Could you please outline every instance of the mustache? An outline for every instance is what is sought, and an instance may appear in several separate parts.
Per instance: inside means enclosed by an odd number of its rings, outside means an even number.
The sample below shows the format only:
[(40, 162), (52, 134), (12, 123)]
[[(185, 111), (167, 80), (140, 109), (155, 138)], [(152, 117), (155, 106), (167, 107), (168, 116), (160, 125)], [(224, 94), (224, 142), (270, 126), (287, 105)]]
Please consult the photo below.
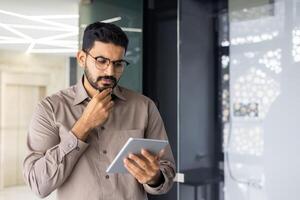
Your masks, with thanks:
[(109, 79), (113, 81), (115, 84), (117, 81), (117, 79), (113, 76), (100, 76), (97, 78), (97, 82), (103, 79)]

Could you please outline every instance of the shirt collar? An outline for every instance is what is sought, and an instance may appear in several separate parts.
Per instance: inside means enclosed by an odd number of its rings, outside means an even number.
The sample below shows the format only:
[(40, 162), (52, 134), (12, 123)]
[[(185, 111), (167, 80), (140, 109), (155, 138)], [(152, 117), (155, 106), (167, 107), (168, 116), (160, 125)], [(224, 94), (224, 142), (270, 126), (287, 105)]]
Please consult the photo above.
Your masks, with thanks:
[(113, 90), (113, 95), (114, 95), (120, 99), (126, 101), (126, 98), (124, 94), (123, 89), (121, 86), (117, 85)]
[[(85, 100), (90, 98), (83, 84), (84, 76), (82, 76), (81, 80), (76, 84), (75, 95), (74, 102), (73, 100), (73, 105), (77, 105), (81, 103)], [(120, 99), (124, 100), (125, 101), (126, 99), (124, 95), (123, 90), (120, 86), (117, 85), (113, 90), (113, 95)]]
[(76, 84), (75, 95), (74, 102), (73, 100), (73, 105), (76, 105), (81, 103), (85, 100), (89, 98), (90, 98), (84, 87), (83, 82), (83, 80), (84, 76), (82, 76), (81, 80)]

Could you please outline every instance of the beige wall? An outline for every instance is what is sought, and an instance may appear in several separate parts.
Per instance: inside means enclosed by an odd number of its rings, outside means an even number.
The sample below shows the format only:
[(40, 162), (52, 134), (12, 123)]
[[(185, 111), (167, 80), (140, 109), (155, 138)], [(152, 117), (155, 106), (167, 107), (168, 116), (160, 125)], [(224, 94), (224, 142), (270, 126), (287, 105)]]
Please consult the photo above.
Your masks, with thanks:
[(59, 90), (68, 86), (68, 60), (69, 60), (67, 56), (46, 54), (48, 55), (40, 54), (24, 54), (23, 52), (7, 51), (0, 51), (0, 72), (13, 72), (20, 73), (18, 72), (27, 73), (35, 73), (46, 74), (50, 76), (50, 83), (47, 89), (47, 95), (55, 92)]
[(21, 171), (22, 167), (22, 162), (25, 155), (26, 143), (26, 134), (28, 129), (28, 125), (34, 108), (38, 101), (43, 97), (56, 92), (61, 89), (68, 87), (68, 63), (69, 59), (68, 56), (33, 54), (28, 55), (20, 52), (8, 51), (0, 51), (0, 137), (0, 189), (6, 187), (23, 184), (23, 180)]

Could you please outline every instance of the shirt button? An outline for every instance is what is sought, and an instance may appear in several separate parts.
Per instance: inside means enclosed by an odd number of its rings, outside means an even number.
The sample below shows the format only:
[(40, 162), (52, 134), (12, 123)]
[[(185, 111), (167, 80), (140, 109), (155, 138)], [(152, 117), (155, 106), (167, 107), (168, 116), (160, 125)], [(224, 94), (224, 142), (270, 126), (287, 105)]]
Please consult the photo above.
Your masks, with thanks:
[(101, 126), (101, 130), (105, 130), (105, 127)]
[(80, 149), (80, 147), (77, 146), (76, 149), (78, 152)]
[(106, 154), (108, 152), (105, 150), (103, 150), (103, 154)]
[(106, 175), (105, 178), (108, 179), (109, 179), (109, 175)]

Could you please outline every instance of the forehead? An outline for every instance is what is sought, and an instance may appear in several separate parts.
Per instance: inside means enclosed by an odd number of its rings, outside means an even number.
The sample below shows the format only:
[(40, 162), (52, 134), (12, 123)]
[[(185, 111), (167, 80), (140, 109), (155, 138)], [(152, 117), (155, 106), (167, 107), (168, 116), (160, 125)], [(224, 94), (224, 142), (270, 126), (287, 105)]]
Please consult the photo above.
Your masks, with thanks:
[(125, 55), (125, 50), (123, 47), (110, 43), (106, 43), (98, 41), (95, 41), (93, 47), (90, 51), (94, 56), (101, 56), (99, 55), (115, 60), (120, 59), (124, 57)]

